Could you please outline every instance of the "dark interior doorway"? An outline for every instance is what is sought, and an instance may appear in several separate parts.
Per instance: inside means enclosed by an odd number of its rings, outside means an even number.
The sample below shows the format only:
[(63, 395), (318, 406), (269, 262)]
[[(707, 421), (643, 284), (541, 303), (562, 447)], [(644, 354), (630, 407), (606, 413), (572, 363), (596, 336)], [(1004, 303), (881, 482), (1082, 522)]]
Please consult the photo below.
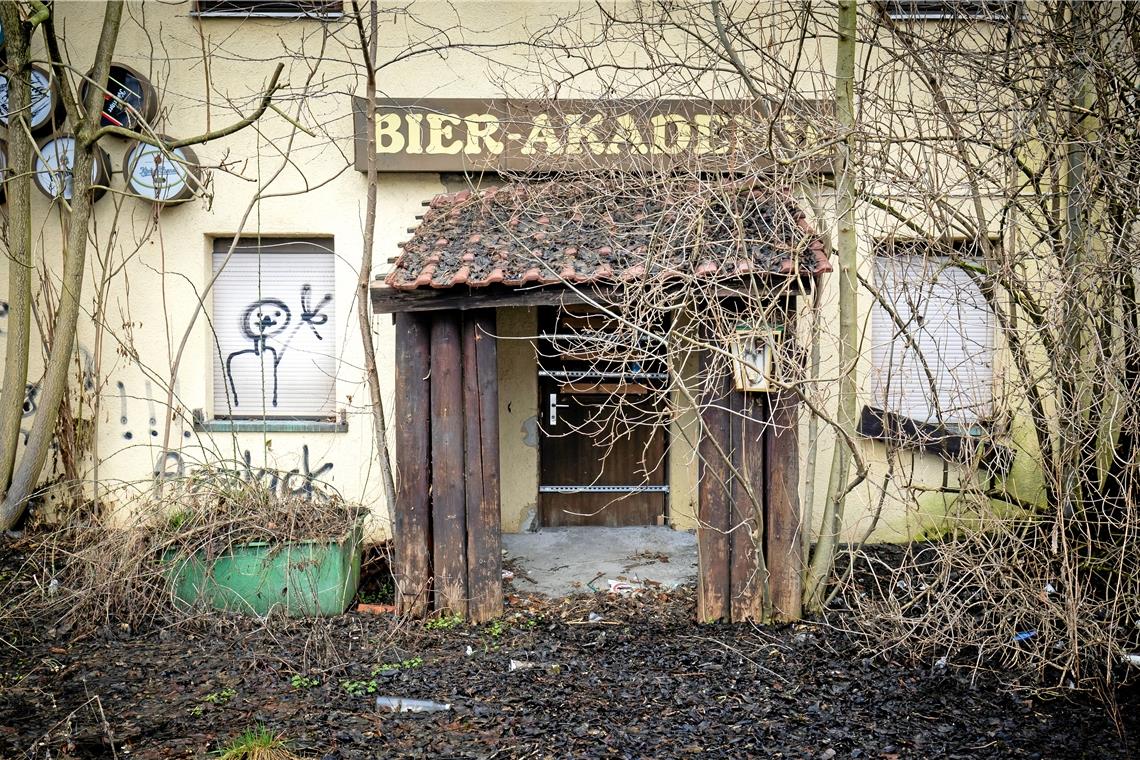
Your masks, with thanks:
[(540, 460), (539, 510), (543, 527), (656, 525), (663, 523), (668, 503), (665, 382), (664, 363), (650, 354), (634, 335), (626, 335), (619, 323), (585, 306), (550, 309), (539, 316), (542, 333), (539, 364)]

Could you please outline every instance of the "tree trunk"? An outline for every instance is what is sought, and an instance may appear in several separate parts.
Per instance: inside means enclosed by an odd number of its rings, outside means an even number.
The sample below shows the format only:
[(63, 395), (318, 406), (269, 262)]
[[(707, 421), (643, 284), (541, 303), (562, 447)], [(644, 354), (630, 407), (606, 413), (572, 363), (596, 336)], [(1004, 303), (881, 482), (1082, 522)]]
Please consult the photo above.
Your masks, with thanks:
[(81, 122), (75, 114), (68, 114), (76, 128), (76, 152), (72, 175), (73, 191), (64, 252), (64, 262), (59, 305), (53, 319), (53, 339), (39, 396), (39, 406), (24, 453), (16, 467), (0, 507), (0, 529), (8, 530), (24, 511), (38, 481), (47, 458), (61, 403), (65, 402), (80, 307), (90, 220), (93, 203), (91, 192), (94, 143), (93, 137), (98, 127), (104, 91), (120, 25), (123, 7), (122, 0), (111, 0), (107, 5), (91, 78), (96, 86), (89, 88), (84, 106), (84, 117)]
[[(857, 359), (857, 243), (854, 214), (856, 194), (852, 163), (855, 137), (854, 83), (857, 14), (855, 0), (838, 0), (838, 37), (836, 59), (836, 106), (838, 126), (842, 138), (837, 147), (837, 206), (838, 213), (837, 250), (839, 282), (839, 367), (837, 425), (850, 438), (854, 436), (857, 418), (855, 367)], [(817, 611), (822, 607), (825, 587), (832, 568), (835, 549), (841, 527), (850, 474), (851, 454), (848, 441), (838, 435), (834, 447), (826, 500), (819, 535), (804, 584), (804, 606), (809, 611)]]
[[(2, 391), (0, 395), (0, 493), (8, 490), (18, 448), (28, 375), (31, 323), (31, 183), (32, 147), (27, 126), (30, 99), (29, 38), (31, 29), (21, 21), (18, 9), (13, 3), (0, 4), (0, 22), (5, 30), (6, 42), (9, 109), (8, 149), (10, 178), (6, 188), (9, 221), (8, 238), (9, 276), (6, 351)], [(12, 521), (0, 518), (0, 526), (9, 527)]]
[(376, 95), (375, 63), (377, 36), (377, 9), (375, 0), (370, 0), (369, 11), (371, 42), (366, 38), (358, 4), (354, 1), (353, 8), (356, 15), (361, 47), (367, 67), (366, 92), (366, 150), (368, 158), (367, 175), (366, 212), (361, 259), (358, 275), (357, 314), (365, 360), (365, 375), (369, 390), (375, 441), (380, 459), (381, 478), (389, 515), (394, 515), (396, 507), (396, 491), (388, 442), (386, 415), (379, 380), (370, 317), (370, 285), (372, 276), (377, 204), (378, 177), (375, 162), (376, 158), (375, 110), (372, 106)]

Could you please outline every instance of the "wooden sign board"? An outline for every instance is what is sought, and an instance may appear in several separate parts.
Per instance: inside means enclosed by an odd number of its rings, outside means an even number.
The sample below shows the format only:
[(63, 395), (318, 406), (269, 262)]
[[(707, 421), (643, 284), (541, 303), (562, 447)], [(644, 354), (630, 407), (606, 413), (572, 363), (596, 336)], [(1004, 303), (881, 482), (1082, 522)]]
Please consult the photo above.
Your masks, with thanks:
[[(814, 150), (833, 111), (829, 104), (813, 101), (795, 110), (777, 108), (775, 117), (760, 101), (657, 100), (653, 101), (612, 100), (409, 99), (375, 101), (376, 169), (383, 172), (446, 172), (495, 170), (534, 171), (582, 171), (594, 169), (664, 169), (686, 166), (706, 171), (747, 171), (772, 165), (773, 155), (802, 153), (808, 160), (830, 164), (830, 157)], [(366, 126), (367, 100), (354, 97), (355, 167), (361, 172), (368, 170)]]

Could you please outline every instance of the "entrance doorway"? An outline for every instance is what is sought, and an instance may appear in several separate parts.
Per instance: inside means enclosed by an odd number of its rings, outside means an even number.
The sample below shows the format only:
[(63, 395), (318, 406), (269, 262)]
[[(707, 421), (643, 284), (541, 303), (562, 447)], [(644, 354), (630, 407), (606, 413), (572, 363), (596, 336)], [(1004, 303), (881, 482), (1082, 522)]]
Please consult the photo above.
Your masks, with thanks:
[(666, 378), (663, 363), (638, 346), (640, 341), (623, 334), (620, 323), (585, 307), (566, 307), (539, 315), (542, 332), (539, 349), (540, 445), (539, 516), (543, 527), (586, 526), (622, 527), (664, 524), (669, 490), (666, 473), (667, 419), (664, 388)]

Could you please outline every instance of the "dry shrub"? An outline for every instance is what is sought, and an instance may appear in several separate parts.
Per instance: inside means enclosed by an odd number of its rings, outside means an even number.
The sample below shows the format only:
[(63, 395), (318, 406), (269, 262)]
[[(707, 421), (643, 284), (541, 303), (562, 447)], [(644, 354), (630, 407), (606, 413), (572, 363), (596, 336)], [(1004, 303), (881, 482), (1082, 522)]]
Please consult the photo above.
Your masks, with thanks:
[(899, 564), (880, 576), (875, 588), (846, 592), (845, 596), (857, 612), (857, 624), (877, 645), (900, 651), (940, 668), (956, 666), (989, 670), (1010, 685), (1040, 689), (1094, 689), (1111, 698), (1114, 688), (1140, 674), (1131, 658), (1140, 652), (1140, 557), (1131, 537), (1137, 516), (1135, 509), (1104, 509), (1095, 514), (1046, 514), (1001, 518), (960, 531), (945, 541), (911, 545)]
[(213, 470), (168, 483), (131, 505), (128, 524), (69, 523), (46, 535), (31, 556), (22, 575), (35, 579), (30, 588), (9, 599), (5, 616), (44, 619), (56, 633), (77, 635), (113, 624), (137, 631), (156, 623), (180, 621), (202, 611), (175, 606), (165, 558), (175, 552), (180, 555), (199, 554), (208, 564), (238, 545), (253, 542), (276, 544), (294, 540), (339, 540), (362, 518), (366, 510), (322, 493), (283, 496), (263, 480), (242, 478), (237, 471)]

